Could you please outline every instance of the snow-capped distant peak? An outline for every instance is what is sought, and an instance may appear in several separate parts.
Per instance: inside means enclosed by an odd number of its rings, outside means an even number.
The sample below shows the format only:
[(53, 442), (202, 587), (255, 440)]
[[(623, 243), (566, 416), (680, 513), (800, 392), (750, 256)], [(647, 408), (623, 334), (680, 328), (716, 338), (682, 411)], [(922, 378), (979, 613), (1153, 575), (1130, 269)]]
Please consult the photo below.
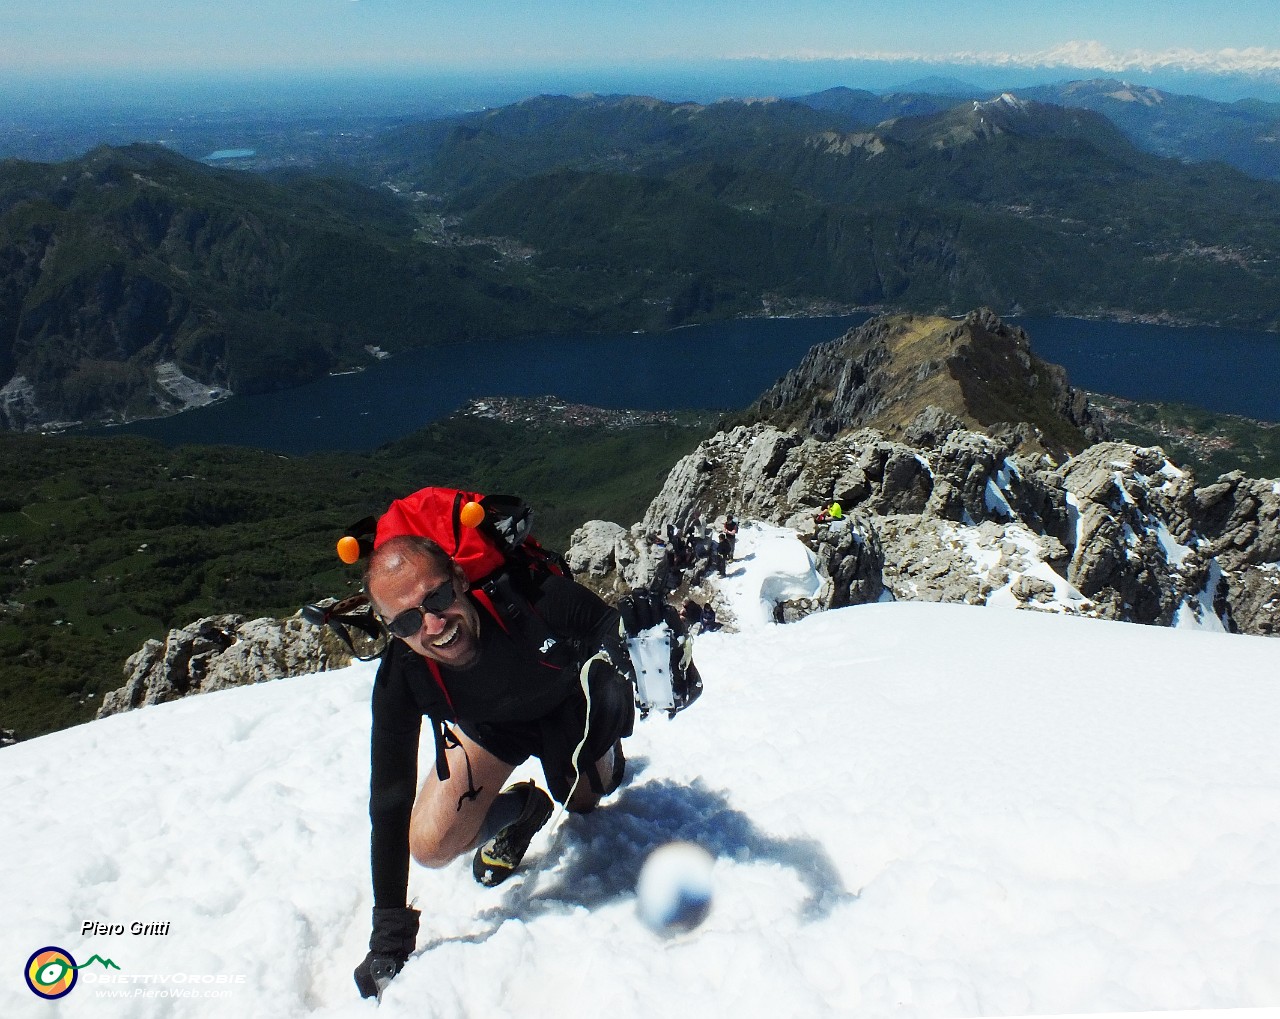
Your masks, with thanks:
[(1008, 92), (1004, 92), (996, 98), (985, 102), (974, 101), (974, 111), (979, 112), (985, 109), (1004, 108), (1022, 111), (1026, 110), (1029, 103)]

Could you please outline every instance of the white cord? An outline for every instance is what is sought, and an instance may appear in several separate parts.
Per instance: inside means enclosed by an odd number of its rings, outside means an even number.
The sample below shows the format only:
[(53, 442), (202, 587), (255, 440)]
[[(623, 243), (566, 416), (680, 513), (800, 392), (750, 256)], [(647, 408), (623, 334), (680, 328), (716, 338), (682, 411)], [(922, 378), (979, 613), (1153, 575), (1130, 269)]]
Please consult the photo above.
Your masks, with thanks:
[(591, 697), (589, 682), (590, 667), (596, 660), (612, 664), (608, 653), (601, 649), (583, 663), (579, 676), (581, 688), (584, 694), (586, 705), (583, 736), (573, 751), (571, 761), (574, 771), (574, 780), (563, 803), (560, 803), (547, 828), (548, 839), (552, 836), (567, 808), (582, 779), (582, 772), (578, 762), (589, 736)]

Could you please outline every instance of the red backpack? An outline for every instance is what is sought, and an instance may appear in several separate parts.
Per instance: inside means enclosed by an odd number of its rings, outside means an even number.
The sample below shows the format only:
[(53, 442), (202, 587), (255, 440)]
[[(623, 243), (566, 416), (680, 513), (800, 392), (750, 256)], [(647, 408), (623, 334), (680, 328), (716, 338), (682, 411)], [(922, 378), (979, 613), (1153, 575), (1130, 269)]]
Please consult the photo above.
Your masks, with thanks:
[[(475, 590), (506, 576), (519, 591), (549, 574), (567, 576), (571, 573), (563, 557), (545, 548), (531, 536), (532, 510), (521, 498), (507, 495), (488, 495), (443, 487), (427, 487), (392, 502), (380, 517), (369, 516), (348, 527), (336, 545), (340, 560), (353, 565), (391, 537), (408, 534), (430, 538), (440, 545), (460, 566)], [(360, 659), (377, 657), (382, 651), (364, 657), (357, 653), (346, 626), (354, 627), (376, 641), (381, 631), (363, 591), (325, 608), (310, 604), (302, 609), (303, 618), (316, 625), (329, 625)]]
[[(367, 517), (348, 528), (337, 544), (338, 556), (352, 565), (394, 536), (413, 535), (432, 539), (459, 564), (471, 584), (471, 594), (512, 638), (530, 647), (544, 665), (557, 670), (569, 667), (576, 649), (572, 642), (549, 639), (550, 631), (526, 599), (541, 580), (551, 574), (567, 576), (571, 573), (563, 557), (546, 549), (530, 536), (533, 512), (522, 499), (503, 495), (488, 495), (449, 488), (428, 487), (394, 501), (379, 518)], [(367, 595), (363, 591), (326, 608), (310, 605), (303, 608), (303, 617), (315, 625), (329, 625), (360, 661), (378, 658), (391, 649)], [(436, 749), (436, 771), (442, 781), (450, 775), (445, 751), (452, 737), (445, 722), (457, 719), (438, 665), (428, 658), (425, 663), (434, 680), (436, 695), (428, 708)], [(372, 654), (360, 655), (347, 627), (362, 631), (373, 644)], [(479, 794), (470, 785), (464, 799)]]
[(394, 501), (380, 518), (367, 517), (348, 529), (338, 544), (339, 557), (352, 564), (393, 536), (409, 534), (433, 539), (459, 564), (472, 584), (480, 584), (498, 572), (516, 567), (568, 576), (569, 570), (562, 557), (544, 548), (531, 536), (532, 510), (521, 498), (507, 495), (489, 495), (442, 487), (427, 487)]

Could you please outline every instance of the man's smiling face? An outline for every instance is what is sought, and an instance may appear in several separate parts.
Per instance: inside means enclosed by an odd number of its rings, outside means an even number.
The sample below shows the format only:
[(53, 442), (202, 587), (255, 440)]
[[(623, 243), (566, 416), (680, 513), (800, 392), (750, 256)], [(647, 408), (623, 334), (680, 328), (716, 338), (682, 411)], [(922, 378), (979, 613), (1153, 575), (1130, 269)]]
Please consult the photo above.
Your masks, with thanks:
[[(479, 617), (476, 608), (465, 595), (467, 584), (465, 577), (455, 565), (450, 568), (432, 559), (410, 554), (396, 557), (369, 579), (369, 596), (384, 620), (391, 621), (406, 613), (409, 623), (421, 621), (412, 634), (401, 638), (418, 654), (452, 668), (466, 668), (474, 663), (479, 653)], [(439, 612), (423, 607), (424, 600), (439, 607)], [(445, 606), (439, 605), (451, 590), (453, 596)]]

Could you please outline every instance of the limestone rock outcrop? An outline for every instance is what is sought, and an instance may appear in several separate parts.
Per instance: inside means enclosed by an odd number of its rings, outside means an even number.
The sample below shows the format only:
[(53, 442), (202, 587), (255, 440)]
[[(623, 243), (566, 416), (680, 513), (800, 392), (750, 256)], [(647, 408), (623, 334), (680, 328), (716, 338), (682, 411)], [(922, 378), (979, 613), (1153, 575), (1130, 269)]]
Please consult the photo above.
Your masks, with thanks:
[[(1256, 634), (1276, 634), (1280, 624), (1280, 483), (1228, 474), (1203, 487), (1156, 448), (1102, 441), (1059, 463), (1047, 454), (1029, 453), (1014, 431), (974, 432), (941, 408), (927, 407), (895, 439), (868, 427), (827, 439), (761, 422), (719, 432), (677, 464), (636, 527), (612, 526), (608, 556), (587, 554), (588, 536), (602, 532), (600, 523), (587, 524), (575, 537), (570, 559), (594, 562), (594, 585), (609, 592), (656, 581), (669, 523), (682, 532), (697, 515), (712, 522), (728, 513), (795, 529), (805, 537), (826, 582), (809, 609), (783, 608), (780, 617), (890, 597), (988, 604), (993, 598), (1019, 605), (1157, 625), (1199, 625)], [(840, 502), (847, 516), (835, 526), (814, 519), (832, 501)]]
[(105, 695), (98, 717), (200, 693), (344, 666), (351, 662), (350, 652), (327, 630), (311, 626), (297, 616), (282, 621), (265, 617), (251, 620), (239, 615), (230, 614), (204, 618), (170, 632), (164, 641), (149, 640), (125, 662), (125, 685)]

